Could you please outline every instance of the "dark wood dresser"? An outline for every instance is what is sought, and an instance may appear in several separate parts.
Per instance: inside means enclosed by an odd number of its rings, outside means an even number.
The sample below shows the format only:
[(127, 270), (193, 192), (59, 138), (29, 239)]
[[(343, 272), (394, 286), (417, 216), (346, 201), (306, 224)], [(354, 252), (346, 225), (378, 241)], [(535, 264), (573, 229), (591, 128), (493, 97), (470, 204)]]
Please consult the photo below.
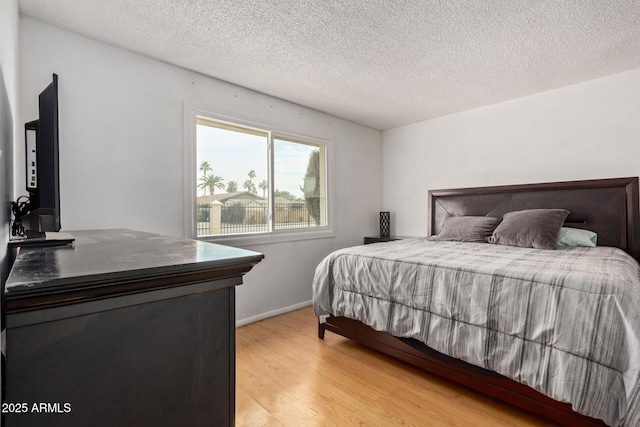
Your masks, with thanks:
[(6, 324), (6, 353), (4, 425), (13, 427), (26, 426), (234, 426), (235, 419), (235, 286), (242, 284), (242, 276), (264, 258), (260, 253), (214, 244), (128, 230), (72, 231), (75, 242), (72, 246), (21, 249), (15, 259), (4, 293)]

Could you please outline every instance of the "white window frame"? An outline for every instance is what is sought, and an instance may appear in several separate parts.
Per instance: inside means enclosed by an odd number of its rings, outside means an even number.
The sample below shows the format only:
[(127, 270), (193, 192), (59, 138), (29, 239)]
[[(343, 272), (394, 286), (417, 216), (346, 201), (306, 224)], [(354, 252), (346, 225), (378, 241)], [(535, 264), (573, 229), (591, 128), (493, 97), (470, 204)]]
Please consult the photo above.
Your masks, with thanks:
[[(304, 129), (299, 129), (289, 124), (263, 118), (252, 117), (244, 113), (233, 111), (227, 111), (190, 100), (185, 99), (183, 103), (184, 145), (184, 237), (228, 245), (247, 246), (261, 244), (335, 237), (334, 223), (335, 213), (333, 178), (334, 151), (331, 139), (327, 137), (310, 136)], [(271, 132), (274, 138), (281, 137), (324, 146), (326, 153), (326, 185), (327, 225), (300, 229), (291, 229), (273, 230), (261, 233), (205, 236), (196, 237), (196, 203), (197, 161), (196, 157), (197, 149), (196, 120), (198, 116), (204, 116), (211, 119), (264, 130)], [(270, 221), (273, 214), (272, 206), (274, 190), (273, 151), (269, 146), (267, 153), (269, 157), (269, 185)]]

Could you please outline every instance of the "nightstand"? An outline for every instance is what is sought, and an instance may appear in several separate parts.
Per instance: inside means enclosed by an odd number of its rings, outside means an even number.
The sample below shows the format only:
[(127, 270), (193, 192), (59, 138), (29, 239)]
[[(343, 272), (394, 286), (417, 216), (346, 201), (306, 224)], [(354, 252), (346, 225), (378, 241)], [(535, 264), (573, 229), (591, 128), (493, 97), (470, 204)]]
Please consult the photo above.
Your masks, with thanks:
[(391, 236), (387, 237), (373, 236), (367, 236), (369, 237), (364, 237), (364, 243), (365, 245), (375, 243), (383, 242), (387, 242), (409, 238), (406, 236)]

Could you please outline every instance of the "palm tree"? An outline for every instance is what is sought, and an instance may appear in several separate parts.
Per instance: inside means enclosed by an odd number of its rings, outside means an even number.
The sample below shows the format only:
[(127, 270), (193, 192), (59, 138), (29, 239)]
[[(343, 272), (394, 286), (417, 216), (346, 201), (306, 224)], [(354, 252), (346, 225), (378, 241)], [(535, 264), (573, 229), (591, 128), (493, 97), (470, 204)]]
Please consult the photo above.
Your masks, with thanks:
[(243, 184), (243, 188), (244, 188), (249, 192), (253, 194), (257, 194), (257, 190), (255, 184), (250, 180), (246, 180)]
[(197, 187), (206, 191), (207, 187), (209, 190), (212, 196), (215, 192), (215, 188), (224, 189), (225, 187), (224, 182), (223, 184), (224, 179), (218, 176), (212, 175), (207, 176), (200, 177), (201, 184)]
[(243, 188), (244, 188), (249, 192), (253, 194), (257, 194), (257, 190), (255, 184), (253, 183), (253, 179), (255, 179), (256, 175), (255, 170), (250, 170), (248, 174), (249, 179), (247, 180), (243, 183)]
[(229, 194), (230, 193), (238, 191), (238, 189), (237, 182), (233, 181), (229, 181), (231, 182), (228, 182), (226, 190)]
[(262, 180), (264, 181), (261, 181), (258, 187), (263, 191), (263, 197), (265, 197), (265, 192), (268, 188), (268, 182), (266, 180)]
[(212, 169), (208, 161), (203, 161), (200, 166), (199, 171), (200, 169), (203, 173), (203, 176), (206, 176), (208, 171), (211, 171)]

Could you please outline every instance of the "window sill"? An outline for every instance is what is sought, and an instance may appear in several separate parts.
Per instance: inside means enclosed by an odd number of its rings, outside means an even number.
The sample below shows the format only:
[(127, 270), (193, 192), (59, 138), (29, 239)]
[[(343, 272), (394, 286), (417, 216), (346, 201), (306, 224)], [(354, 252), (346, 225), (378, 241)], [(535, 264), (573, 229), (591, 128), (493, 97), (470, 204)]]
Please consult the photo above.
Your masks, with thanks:
[(331, 230), (325, 230), (321, 231), (313, 231), (293, 232), (289, 231), (250, 235), (234, 236), (208, 236), (198, 237), (197, 240), (232, 246), (245, 247), (256, 245), (278, 243), (307, 240), (330, 238), (335, 237), (335, 232)]

